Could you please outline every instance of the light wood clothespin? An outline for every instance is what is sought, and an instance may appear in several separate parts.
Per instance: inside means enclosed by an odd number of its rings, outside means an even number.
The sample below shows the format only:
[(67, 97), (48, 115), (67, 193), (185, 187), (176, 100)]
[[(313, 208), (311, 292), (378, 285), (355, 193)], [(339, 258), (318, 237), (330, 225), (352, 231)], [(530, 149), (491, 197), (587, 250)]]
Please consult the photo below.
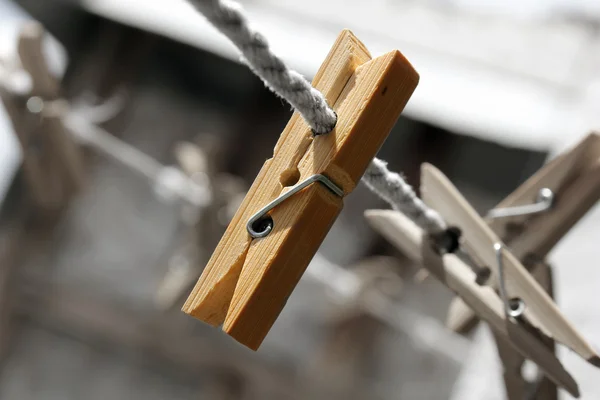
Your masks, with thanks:
[(62, 208), (68, 200), (83, 184), (83, 158), (80, 150), (64, 127), (63, 119), (68, 111), (68, 104), (60, 99), (60, 84), (49, 70), (42, 52), (43, 28), (37, 22), (27, 22), (23, 27), (19, 35), (17, 48), (22, 68), (31, 76), (31, 90), (25, 95), (12, 93), (0, 84), (0, 96), (6, 108), (21, 146), (23, 155), (22, 173), (34, 204), (44, 210), (53, 210)]
[(335, 129), (327, 134), (315, 137), (298, 113), (294, 113), (275, 147), (273, 158), (266, 161), (183, 308), (185, 312), (212, 325), (223, 325), (224, 331), (249, 348), (255, 349), (259, 347), (342, 208), (344, 196), (352, 191), (390, 131), (418, 83), (418, 75), (408, 61), (396, 50), (373, 59), (363, 44), (350, 32), (345, 30), (340, 35), (313, 81), (313, 86), (320, 90), (336, 111), (338, 119)]
[[(421, 191), (423, 199), (427, 204), (438, 211), (450, 226), (458, 227), (461, 232), (461, 247), (465, 248), (469, 254), (482, 261), (485, 266), (491, 270), (490, 282), (495, 282), (498, 288), (503, 291), (501, 285), (503, 280), (507, 299), (519, 299), (526, 304), (523, 317), (545, 333), (567, 346), (591, 363), (600, 366), (600, 358), (592, 348), (562, 314), (545, 290), (537, 283), (520, 262), (504, 245), (496, 246), (503, 243), (445, 176), (433, 166), (424, 163), (422, 170), (422, 182)], [(513, 306), (519, 307), (518, 303)]]
[[(500, 360), (503, 365), (503, 373), (505, 388), (508, 400), (558, 400), (558, 391), (557, 387), (550, 379), (545, 376), (539, 376), (532, 382), (528, 382), (523, 375), (523, 367), (526, 360), (505, 338), (493, 331)], [(554, 297), (552, 270), (550, 265), (543, 262), (538, 262), (530, 268), (531, 274), (551, 297)], [(550, 351), (555, 352), (556, 348), (555, 342), (550, 338), (535, 331), (531, 331), (534, 335), (538, 336), (539, 340), (547, 346)]]
[[(498, 205), (495, 209), (500, 216), (508, 210), (511, 215), (500, 218), (485, 218), (488, 224), (510, 247), (513, 254), (527, 267), (531, 260), (536, 261), (544, 260), (547, 255), (554, 247), (600, 198), (600, 134), (591, 133), (569, 151), (562, 154), (547, 164)], [(451, 303), (446, 324), (454, 331), (465, 332), (475, 325), (476, 316), (459, 296)], [(541, 213), (518, 213), (524, 209), (532, 209), (532, 203), (535, 210), (536, 206)], [(545, 201), (539, 197), (544, 193), (548, 196)], [(490, 282), (491, 286), (497, 289), (496, 282)]]
[(535, 362), (546, 375), (557, 385), (564, 388), (575, 397), (579, 395), (578, 385), (556, 357), (529, 327), (522, 324), (513, 322), (507, 315), (503, 300), (489, 286), (479, 285), (476, 281), (476, 275), (469, 266), (454, 253), (439, 254), (435, 249), (436, 245), (425, 232), (407, 217), (399, 212), (391, 210), (366, 210), (365, 215), (371, 226), (412, 259), (426, 267), (429, 271), (454, 292), (461, 296), (470, 307), (475, 310), (478, 316), (489, 324), (493, 331), (513, 346), (522, 356)]
[[(438, 255), (433, 251), (434, 243), (427, 238), (423, 238), (423, 232), (399, 213), (391, 211), (369, 210), (366, 215), (371, 224), (387, 238), (425, 266), (437, 277), (460, 296), (466, 304), (491, 325), (498, 335), (510, 342), (522, 356), (536, 362), (553, 381), (575, 395), (578, 391), (575, 383), (540, 337), (547, 336), (567, 346), (593, 365), (600, 366), (600, 357), (562, 314), (546, 291), (540, 286), (524, 267), (442, 173), (433, 166), (425, 164), (422, 168), (422, 197), (427, 204), (439, 212), (449, 225), (460, 229), (461, 247), (479, 264), (489, 268), (488, 286), (483, 286), (469, 266), (452, 254)], [(499, 287), (499, 295), (494, 291), (494, 287)]]

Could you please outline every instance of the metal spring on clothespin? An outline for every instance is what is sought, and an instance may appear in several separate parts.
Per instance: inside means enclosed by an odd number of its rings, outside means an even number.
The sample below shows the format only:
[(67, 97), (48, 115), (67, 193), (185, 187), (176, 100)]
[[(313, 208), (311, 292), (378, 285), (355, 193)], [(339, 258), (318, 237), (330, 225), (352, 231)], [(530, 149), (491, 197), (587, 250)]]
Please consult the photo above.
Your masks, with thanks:
[(494, 249), (496, 253), (499, 276), (499, 290), (501, 298), (504, 304), (505, 312), (508, 317), (515, 319), (521, 316), (525, 309), (525, 304), (522, 299), (519, 298), (509, 299), (507, 294), (504, 269), (503, 256), (502, 250), (505, 246), (501, 243), (494, 244)]
[(552, 190), (548, 188), (542, 188), (539, 192), (535, 203), (512, 207), (491, 209), (486, 216), (488, 218), (493, 218), (491, 219), (535, 214), (547, 211), (551, 208), (554, 202), (554, 194)]
[[(250, 235), (254, 238), (262, 238), (267, 236), (273, 230), (273, 221), (265, 217), (269, 211), (296, 193), (315, 182), (320, 182), (337, 196), (341, 197), (345, 196), (343, 190), (323, 174), (314, 174), (303, 181), (295, 185), (288, 191), (279, 196), (255, 213), (248, 221), (246, 227)], [(256, 226), (258, 222), (262, 222), (260, 226)]]
[[(551, 189), (547, 188), (542, 188), (539, 192), (535, 203), (512, 207), (502, 208), (498, 208), (490, 210), (487, 215), (488, 218), (501, 218), (528, 215), (540, 213), (547, 211), (552, 207), (555, 197)], [(505, 245), (499, 242), (494, 244), (499, 274), (499, 292), (504, 304), (506, 316), (515, 319), (521, 316), (525, 309), (525, 304), (522, 299), (518, 298), (514, 299), (509, 299), (507, 294), (502, 251)]]

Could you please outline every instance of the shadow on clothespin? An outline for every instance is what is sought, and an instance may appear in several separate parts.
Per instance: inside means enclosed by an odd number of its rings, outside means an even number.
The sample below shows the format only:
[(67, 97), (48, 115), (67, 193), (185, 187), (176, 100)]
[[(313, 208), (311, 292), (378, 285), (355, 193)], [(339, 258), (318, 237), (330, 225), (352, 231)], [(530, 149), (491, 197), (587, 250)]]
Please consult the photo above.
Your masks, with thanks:
[(364, 45), (349, 31), (343, 31), (313, 80), (313, 86), (321, 91), (338, 116), (336, 128), (326, 134), (314, 137), (307, 123), (295, 112), (281, 135), (272, 158), (266, 161), (183, 308), (185, 312), (212, 325), (223, 325), (224, 331), (249, 348), (258, 349), (343, 206), (343, 197), (352, 191), (389, 133), (418, 83), (418, 75), (408, 61), (397, 50), (372, 59)]
[(30, 87), (22, 93), (17, 93), (10, 90), (10, 83), (0, 81), (0, 96), (8, 113), (22, 149), (22, 174), (33, 204), (41, 211), (52, 211), (62, 209), (73, 194), (79, 190), (83, 183), (83, 159), (80, 150), (65, 129), (63, 119), (68, 111), (68, 103), (60, 99), (60, 82), (53, 76), (48, 67), (42, 51), (44, 31), (41, 25), (35, 22), (26, 22), (19, 33), (17, 49), (22, 68), (30, 77)]
[[(542, 288), (519, 261), (444, 175), (433, 166), (426, 164), (422, 166), (421, 189), (423, 200), (440, 214), (451, 228), (447, 231), (456, 235), (453, 249), (439, 249), (439, 242), (429, 237), (411, 221), (397, 211), (371, 210), (364, 213), (372, 226), (407, 254), (420, 263), (458, 295), (481, 318), (488, 322), (497, 335), (511, 344), (522, 356), (535, 362), (553, 382), (567, 390), (575, 396), (579, 395), (577, 384), (540, 337), (547, 336), (567, 346), (596, 367), (600, 365), (600, 357), (562, 314), (546, 291)], [(466, 262), (455, 254), (459, 249), (475, 262)], [(500, 290), (496, 294), (495, 287)]]
[[(486, 220), (488, 224), (504, 242), (509, 245), (513, 254), (527, 267), (538, 261), (544, 260), (546, 256), (554, 247), (600, 198), (600, 136), (596, 133), (591, 133), (569, 151), (559, 156), (547, 164), (531, 177), (487, 215)], [(459, 332), (466, 332), (476, 324), (476, 317), (473, 312), (458, 296), (451, 304), (446, 324), (453, 330)]]

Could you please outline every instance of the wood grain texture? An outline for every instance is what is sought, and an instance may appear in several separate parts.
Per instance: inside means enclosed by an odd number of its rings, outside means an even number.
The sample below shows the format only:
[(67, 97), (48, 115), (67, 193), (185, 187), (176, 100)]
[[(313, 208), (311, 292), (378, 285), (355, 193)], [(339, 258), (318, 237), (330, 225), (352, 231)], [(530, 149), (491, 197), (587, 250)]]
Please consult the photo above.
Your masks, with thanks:
[[(252, 238), (248, 234), (245, 224), (255, 211), (276, 197), (283, 188), (278, 178), (284, 172), (294, 170), (299, 162), (296, 152), (305, 153), (313, 137), (308, 126), (298, 113), (294, 113), (281, 135), (275, 147), (274, 154), (284, 150), (291, 155), (289, 161), (282, 157), (266, 161), (208, 262), (200, 278), (183, 307), (183, 311), (214, 326), (219, 325), (223, 323)], [(370, 55), (354, 36), (348, 31), (344, 31), (338, 38), (331, 51), (312, 82), (314, 87), (321, 91), (329, 103), (335, 102), (357, 67), (370, 59)]]
[(504, 338), (524, 357), (530, 359), (539, 365), (546, 375), (559, 386), (564, 388), (575, 397), (579, 396), (578, 385), (572, 377), (564, 368), (553, 352), (523, 325), (514, 323), (506, 318), (502, 302), (498, 295), (488, 286), (478, 285), (475, 281), (475, 274), (468, 266), (454, 254), (439, 255), (433, 250), (435, 245), (428, 240), (425, 232), (401, 213), (391, 210), (367, 210), (365, 216), (370, 225), (394, 245), (412, 259), (425, 267), (451, 290), (462, 297), (471, 308), (485, 321), (489, 323), (490, 327)]
[[(492, 272), (489, 281), (498, 284), (499, 270), (493, 245), (501, 242), (500, 238), (495, 234), (460, 193), (444, 175), (432, 165), (423, 164), (422, 169), (421, 191), (423, 199), (427, 204), (437, 210), (449, 225), (460, 227), (464, 241), (461, 245), (468, 249), (469, 253), (477, 255)], [(527, 271), (520, 261), (504, 246), (502, 252), (507, 293), (509, 298), (520, 298), (525, 302), (526, 308), (524, 314), (526, 319), (557, 341), (569, 347), (583, 358), (589, 361), (593, 361), (599, 359), (597, 353), (560, 311), (552, 299)]]
[(345, 195), (351, 192), (389, 133), (418, 83), (418, 75), (407, 60), (396, 50), (372, 60), (363, 45), (349, 32), (345, 31), (341, 34), (313, 83), (323, 93), (338, 115), (337, 125), (331, 133), (313, 138), (307, 125), (295, 113), (275, 147), (274, 157), (266, 162), (184, 307), (184, 311), (211, 324), (224, 323), (223, 328), (228, 334), (252, 349), (259, 347), (343, 206), (343, 201), (320, 184), (311, 185), (275, 208), (270, 214), (274, 222), (273, 232), (265, 238), (251, 240), (244, 225), (254, 213), (294, 184), (314, 174), (324, 174), (343, 189)]
[[(497, 208), (526, 204), (532, 202), (541, 188), (548, 187), (556, 194), (555, 203), (551, 210), (538, 215), (514, 217), (491, 220), (487, 219), (488, 224), (510, 247), (513, 254), (522, 261), (532, 255), (537, 259), (543, 259), (577, 222), (584, 216), (600, 197), (600, 184), (596, 164), (600, 154), (600, 136), (592, 132), (570, 151), (559, 156), (547, 164), (498, 205)], [(458, 332), (466, 332), (476, 325), (476, 316), (458, 296), (451, 302), (447, 319), (447, 327)], [(507, 226), (516, 224), (523, 224), (523, 231), (515, 237), (506, 237), (511, 234)], [(491, 287), (497, 288), (494, 282), (490, 282)]]

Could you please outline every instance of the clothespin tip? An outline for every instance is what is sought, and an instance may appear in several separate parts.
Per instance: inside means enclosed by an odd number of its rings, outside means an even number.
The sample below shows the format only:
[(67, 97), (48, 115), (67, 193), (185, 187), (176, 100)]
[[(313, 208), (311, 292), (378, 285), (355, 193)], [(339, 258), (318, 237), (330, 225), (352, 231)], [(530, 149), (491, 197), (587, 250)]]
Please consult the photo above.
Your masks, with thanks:
[(600, 357), (597, 355), (595, 355), (587, 360), (589, 363), (599, 368), (600, 368)]

